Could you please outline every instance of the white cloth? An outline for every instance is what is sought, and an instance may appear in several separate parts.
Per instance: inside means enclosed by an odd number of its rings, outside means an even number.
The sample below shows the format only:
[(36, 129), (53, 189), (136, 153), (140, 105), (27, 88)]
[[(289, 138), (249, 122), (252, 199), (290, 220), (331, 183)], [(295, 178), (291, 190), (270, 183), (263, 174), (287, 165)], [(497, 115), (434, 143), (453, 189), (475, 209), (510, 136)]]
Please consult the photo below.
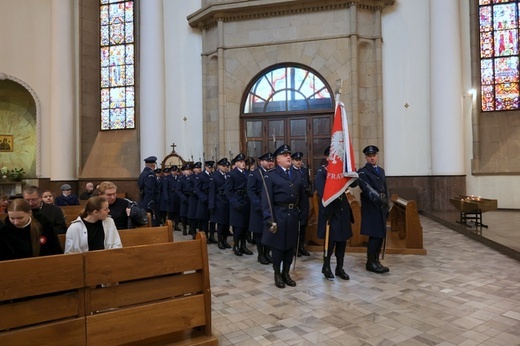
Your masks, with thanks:
[[(87, 229), (80, 216), (74, 222), (73, 220), (66, 233), (65, 248), (64, 253), (81, 253), (89, 251), (88, 244), (88, 236)], [(118, 231), (112, 218), (108, 216), (102, 223), (105, 235), (104, 244), (104, 249), (122, 248), (122, 243)]]

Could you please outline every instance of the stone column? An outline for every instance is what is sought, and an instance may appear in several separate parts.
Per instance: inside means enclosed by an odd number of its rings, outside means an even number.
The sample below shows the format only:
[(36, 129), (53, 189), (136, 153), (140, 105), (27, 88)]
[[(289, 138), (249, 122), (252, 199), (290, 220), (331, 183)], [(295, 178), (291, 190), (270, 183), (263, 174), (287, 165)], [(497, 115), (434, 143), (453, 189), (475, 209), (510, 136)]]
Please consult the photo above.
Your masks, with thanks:
[(459, 5), (457, 0), (430, 0), (430, 76), (431, 142), (431, 174), (436, 175), (465, 175), (463, 114), (462, 109), (462, 95), (463, 97), (461, 70), (461, 48), (459, 18)]
[(50, 77), (49, 86), (51, 90), (49, 112), (51, 136), (50, 175), (51, 180), (72, 180), (77, 178), (77, 149), (76, 142), (79, 142), (76, 126), (78, 116), (75, 112), (76, 89), (75, 84), (75, 72), (74, 55), (75, 51), (74, 36), (75, 32), (74, 21), (74, 2), (69, 0), (51, 0), (51, 28)]
[(165, 142), (166, 135), (165, 116), (165, 72), (164, 49), (163, 0), (146, 0), (146, 5), (141, 7), (140, 46), (140, 92), (138, 100), (140, 107), (138, 126), (140, 133), (140, 147), (141, 163), (143, 163), (143, 159), (152, 155), (157, 157), (160, 162), (165, 157), (167, 145)]

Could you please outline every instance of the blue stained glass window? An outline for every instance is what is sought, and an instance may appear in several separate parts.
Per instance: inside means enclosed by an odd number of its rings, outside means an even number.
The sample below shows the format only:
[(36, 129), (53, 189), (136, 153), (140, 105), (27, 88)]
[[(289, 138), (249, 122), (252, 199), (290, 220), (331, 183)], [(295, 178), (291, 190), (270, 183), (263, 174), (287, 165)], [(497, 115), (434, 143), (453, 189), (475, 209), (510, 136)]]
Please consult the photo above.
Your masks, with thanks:
[(135, 82), (134, 27), (134, 1), (118, 0), (100, 0), (100, 55), (101, 77), (101, 130), (135, 129), (135, 109), (134, 86)]
[(480, 53), (481, 91), (481, 108), (483, 112), (490, 111), (515, 110), (520, 109), (520, 70), (519, 55), (520, 51), (519, 42), (519, 20), (520, 2), (516, 0), (479, 0)]

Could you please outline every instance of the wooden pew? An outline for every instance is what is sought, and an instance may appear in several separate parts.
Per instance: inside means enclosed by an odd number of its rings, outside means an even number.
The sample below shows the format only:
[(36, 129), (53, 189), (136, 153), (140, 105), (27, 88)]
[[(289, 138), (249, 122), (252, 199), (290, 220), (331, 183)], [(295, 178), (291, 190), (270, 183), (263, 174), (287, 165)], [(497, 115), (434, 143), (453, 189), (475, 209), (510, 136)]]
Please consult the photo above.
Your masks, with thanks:
[(78, 254), (47, 256), (0, 262), (0, 345), (85, 345), (84, 293), (83, 264), (83, 254)]
[[(154, 244), (169, 242), (173, 242), (173, 226), (171, 220), (167, 220), (167, 225), (155, 227), (142, 227), (124, 230), (119, 230), (119, 233), (123, 247)], [(63, 250), (65, 248), (65, 244), (66, 234), (59, 234), (58, 237)]]
[(86, 315), (87, 345), (140, 344), (176, 344), (218, 345), (218, 339), (211, 334), (211, 297), (206, 236), (200, 231), (194, 240), (89, 252), (85, 253)]
[(426, 251), (423, 247), (423, 235), (416, 202), (412, 200), (407, 200), (400, 198), (395, 193), (391, 197), (391, 201), (394, 203), (389, 215), (391, 233), (386, 238), (391, 239), (396, 243), (400, 243), (402, 248), (404, 248), (403, 253), (409, 253), (426, 255)]
[(355, 198), (355, 196), (350, 193), (347, 193), (347, 197), (351, 208), (354, 221), (351, 226), (353, 235), (351, 239), (349, 239), (348, 244), (349, 247), (358, 247), (362, 246), (365, 247), (368, 242), (368, 236), (360, 235), (361, 227), (361, 206), (359, 202)]
[(65, 216), (65, 219), (67, 227), (70, 226), (71, 222), (77, 218), (86, 206), (82, 205), (75, 205), (73, 206), (60, 206)]

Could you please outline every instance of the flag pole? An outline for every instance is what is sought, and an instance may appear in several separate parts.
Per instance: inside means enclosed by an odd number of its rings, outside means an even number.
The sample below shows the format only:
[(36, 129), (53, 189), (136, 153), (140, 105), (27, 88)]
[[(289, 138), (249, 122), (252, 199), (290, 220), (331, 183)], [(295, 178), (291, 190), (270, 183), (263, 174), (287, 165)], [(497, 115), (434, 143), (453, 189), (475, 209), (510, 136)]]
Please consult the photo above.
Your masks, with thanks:
[[(329, 236), (330, 234), (330, 224), (328, 220), (326, 220), (325, 242), (324, 245), (324, 258), (328, 257)], [(335, 102), (336, 104), (334, 108), (336, 113), (336, 106), (339, 101), (342, 90), (342, 79), (339, 79), (335, 81), (337, 82), (336, 83)]]

